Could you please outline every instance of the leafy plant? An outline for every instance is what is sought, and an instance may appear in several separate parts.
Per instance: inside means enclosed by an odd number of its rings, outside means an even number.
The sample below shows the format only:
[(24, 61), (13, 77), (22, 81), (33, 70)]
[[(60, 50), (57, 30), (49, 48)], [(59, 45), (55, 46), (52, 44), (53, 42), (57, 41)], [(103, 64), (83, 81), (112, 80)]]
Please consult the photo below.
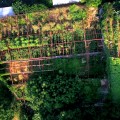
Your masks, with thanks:
[(15, 13), (17, 14), (24, 13), (28, 13), (41, 11), (47, 9), (47, 7), (45, 5), (41, 4), (34, 4), (30, 6), (30, 5), (25, 4), (20, 0), (16, 0), (12, 5), (13, 8)]
[(90, 51), (93, 52), (97, 52), (98, 47), (98, 43), (96, 41), (92, 41), (90, 44)]
[[(60, 75), (55, 76), (57, 75), (46, 76), (44, 73), (44, 76), (35, 75), (35, 76), (31, 78), (31, 79), (27, 84), (27, 89), (29, 97), (31, 98), (29, 102), (29, 106), (30, 106), (34, 109), (35, 113), (35, 117), (42, 119), (51, 119), (59, 116), (64, 118), (63, 112), (65, 105), (66, 107), (74, 105), (75, 105), (79, 100), (80, 104), (84, 103), (84, 100), (89, 103), (90, 102), (95, 100), (98, 99), (93, 96), (97, 94), (97, 90), (99, 85), (99, 80), (95, 82), (93, 82), (95, 79), (88, 80), (88, 82), (85, 82), (77, 76), (74, 78), (69, 77)], [(91, 92), (93, 94), (88, 94)], [(54, 111), (54, 115), (53, 113)], [(62, 114), (63, 116), (61, 116)], [(88, 88), (90, 89), (87, 89)]]
[(7, 61), (11, 60), (11, 57), (9, 53), (6, 53), (5, 56), (5, 60)]
[(83, 20), (86, 19), (87, 15), (86, 11), (83, 9), (82, 9), (76, 5), (71, 5), (69, 9), (70, 15), (72, 17), (73, 21), (79, 20)]
[(81, 3), (85, 3), (87, 1), (85, 0), (80, 0)]
[(33, 4), (29, 9), (28, 13), (29, 12), (35, 12), (42, 11), (48, 8), (44, 5), (42, 4)]
[(114, 102), (119, 103), (120, 97), (118, 94), (118, 93), (120, 90), (119, 86), (120, 82), (119, 81), (120, 77), (119, 73), (120, 65), (120, 59), (119, 58), (115, 58), (111, 57), (108, 59), (110, 59), (109, 64), (109, 69), (110, 69), (108, 74), (109, 74), (110, 81), (111, 83), (111, 92), (112, 98)]
[(2, 50), (6, 49), (6, 45), (4, 40), (0, 40), (0, 50)]
[(86, 5), (89, 7), (95, 7), (96, 8), (101, 4), (102, 0), (86, 0)]
[(26, 5), (21, 2), (23, 1), (18, 0), (12, 4), (13, 9), (16, 14), (23, 13), (27, 12), (26, 11), (27, 6)]
[(12, 101), (13, 97), (11, 93), (7, 87), (2, 83), (4, 82), (1, 82), (1, 77), (0, 80), (0, 97), (1, 95), (0, 100), (0, 119), (3, 120), (1, 119), (7, 120), (11, 120), (13, 117), (14, 110), (13, 109), (13, 105)]

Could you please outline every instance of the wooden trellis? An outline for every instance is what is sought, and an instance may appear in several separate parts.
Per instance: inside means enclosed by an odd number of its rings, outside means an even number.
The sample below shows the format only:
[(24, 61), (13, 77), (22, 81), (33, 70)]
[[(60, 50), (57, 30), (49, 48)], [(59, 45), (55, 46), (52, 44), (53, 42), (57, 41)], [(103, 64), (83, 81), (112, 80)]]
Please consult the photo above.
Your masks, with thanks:
[[(92, 67), (92, 65), (90, 65), (90, 57), (93, 57), (99, 55), (104, 56), (103, 45), (103, 40), (101, 31), (99, 28), (93, 27), (89, 29), (85, 29), (83, 26), (83, 30), (78, 32), (74, 30), (72, 26), (67, 27), (63, 30), (55, 30), (43, 31), (42, 29), (43, 21), (39, 20), (32, 22), (31, 21), (27, 15), (17, 15), (19, 16), (9, 17), (6, 19), (1, 19), (0, 22), (2, 23), (0, 26), (0, 63), (2, 67), (0, 69), (0, 73), (2, 73), (2, 76), (9, 76), (13, 86), (17, 89), (18, 89), (25, 84), (28, 79), (30, 74), (36, 73), (49, 72), (53, 72), (57, 69), (56, 68), (53, 61), (60, 59), (83, 58), (86, 60), (86, 64), (83, 68), (81, 65), (81, 68), (87, 72), (87, 77), (89, 77), (89, 72)], [(20, 100), (25, 100), (24, 97), (20, 97), (16, 94), (14, 93), (17, 99)], [(52, 22), (60, 22), (62, 21), (52, 19)], [(47, 22), (51, 22), (51, 19), (47, 20), (45, 21)], [(25, 91), (21, 92), (22, 96), (24, 96), (24, 92)], [(32, 28), (35, 26), (36, 30)], [(24, 24), (19, 23), (22, 21)], [(72, 20), (68, 22), (72, 23)], [(37, 17), (37, 12), (36, 15)]]
[[(85, 69), (89, 69), (89, 57), (91, 56), (95, 56), (103, 53), (103, 49), (101, 30), (96, 28), (88, 29), (84, 29), (82, 35), (78, 35), (82, 33), (76, 33), (78, 32), (74, 31), (72, 27), (69, 27), (64, 30), (52, 31), (42, 31), (42, 27), (43, 21), (37, 20), (36, 23), (31, 22), (29, 16), (25, 15), (17, 15), (17, 16), (5, 18), (0, 20), (1, 24), (0, 29), (0, 59), (1, 63), (4, 67), (0, 68), (1, 73), (3, 72), (1, 71), (6, 71), (4, 75), (10, 75), (13, 84), (23, 83), (28, 79), (29, 75), (35, 72), (52, 71), (56, 70), (55, 69), (53, 62), (54, 59), (69, 58), (80, 57), (84, 57), (87, 59), (87, 63)], [(89, 48), (94, 41), (97, 47), (93, 49)], [(38, 29), (33, 29), (34, 24), (37, 28)], [(52, 22), (58, 22), (58, 20), (54, 21), (54, 19)], [(25, 22), (23, 23), (25, 24), (21, 24), (21, 21)], [(51, 22), (50, 20), (45, 21), (47, 22)], [(35, 14), (38, 15), (38, 13)]]
[[(19, 35), (18, 37), (13, 36), (12, 38), (8, 36), (3, 40), (2, 38), (1, 41), (5, 41), (5, 42), (4, 46), (0, 53), (0, 58), (1, 62), (9, 66), (5, 68), (8, 74), (10, 74), (13, 81), (17, 79), (24, 81), (25, 77), (26, 79), (28, 78), (27, 74), (30, 74), (34, 72), (53, 71), (54, 70), (54, 66), (52, 62), (53, 59), (67, 58), (76, 57), (86, 57), (87, 63), (86, 68), (89, 72), (89, 60), (90, 56), (101, 54), (103, 53), (103, 41), (101, 33), (101, 31), (97, 29), (92, 29), (90, 30), (85, 30), (83, 36), (79, 36), (79, 34), (76, 34), (75, 31), (68, 31), (68, 33), (63, 31), (47, 31), (43, 33), (33, 34), (32, 38), (29, 36), (32, 34), (28, 34), (24, 37), (25, 41), (27, 39), (28, 42), (25, 47), (21, 45), (17, 46), (12, 45), (11, 43), (15, 43), (16, 41), (21, 42), (23, 42), (22, 41)], [(30, 43), (32, 39), (37, 39), (37, 44), (35, 43), (34, 45)], [(13, 77), (13, 76), (17, 76), (18, 77)], [(41, 42), (45, 42), (44, 44)], [(94, 43), (93, 45), (92, 47), (92, 43)], [(18, 40), (15, 39), (18, 38)]]

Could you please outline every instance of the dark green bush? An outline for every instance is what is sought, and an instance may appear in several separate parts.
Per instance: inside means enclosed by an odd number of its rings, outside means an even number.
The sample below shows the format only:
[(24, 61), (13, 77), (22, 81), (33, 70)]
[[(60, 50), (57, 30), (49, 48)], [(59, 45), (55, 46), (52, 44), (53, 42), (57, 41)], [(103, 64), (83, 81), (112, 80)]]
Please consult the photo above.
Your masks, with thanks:
[(120, 11), (120, 1), (119, 0), (115, 0), (117, 1), (113, 3), (113, 6), (116, 11)]
[(102, 0), (86, 0), (86, 5), (89, 7), (96, 7), (96, 8), (101, 4)]
[[(90, 79), (86, 82), (81, 79), (78, 77), (73, 78), (65, 76), (59, 76), (61, 75), (53, 76), (55, 75), (48, 76), (47, 74), (43, 76), (41, 76), (37, 75), (32, 77), (28, 82), (27, 86), (28, 96), (31, 98), (28, 98), (29, 102), (29, 105), (35, 112), (36, 113), (34, 117), (39, 117), (40, 114), (42, 118), (47, 120), (49, 117), (49, 120), (51, 120), (62, 113), (63, 110), (70, 109), (69, 107), (74, 107), (78, 104), (81, 106), (83, 104), (93, 103), (98, 99), (97, 94), (98, 94), (97, 90), (99, 86), (99, 80), (95, 79)], [(95, 80), (96, 82), (93, 81)], [(39, 112), (39, 116), (38, 114)]]
[(75, 5), (71, 5), (69, 9), (70, 13), (71, 18), (72, 16), (73, 21), (78, 20), (82, 20), (86, 19), (87, 15), (86, 11), (84, 11), (86, 10), (82, 8), (82, 10), (79, 6)]
[(87, 1), (85, 0), (80, 0), (80, 3), (85, 3)]
[(85, 73), (82, 73), (86, 71), (85, 70), (84, 71), (82, 67), (86, 66), (85, 65), (85, 63), (82, 63), (82, 59), (74, 58), (70, 58), (72, 59), (58, 59), (53, 61), (55, 66), (55, 69), (63, 74), (74, 75), (82, 75)]
[(12, 120), (14, 112), (13, 107), (12, 100), (13, 102), (13, 95), (12, 97), (11, 93), (4, 84), (0, 81), (0, 120)]
[(13, 9), (16, 14), (23, 13), (25, 13), (28, 7), (19, 0), (16, 1), (16, 2), (12, 4)]
[(12, 4), (12, 6), (14, 10), (15, 14), (28, 13), (41, 11), (47, 9), (47, 7), (45, 5), (41, 4), (35, 4), (31, 5), (31, 6), (23, 3), (22, 1), (18, 0)]
[(33, 5), (29, 7), (29, 11), (26, 12), (36, 12), (41, 11), (47, 9), (47, 7), (45, 5), (41, 4), (33, 4)]

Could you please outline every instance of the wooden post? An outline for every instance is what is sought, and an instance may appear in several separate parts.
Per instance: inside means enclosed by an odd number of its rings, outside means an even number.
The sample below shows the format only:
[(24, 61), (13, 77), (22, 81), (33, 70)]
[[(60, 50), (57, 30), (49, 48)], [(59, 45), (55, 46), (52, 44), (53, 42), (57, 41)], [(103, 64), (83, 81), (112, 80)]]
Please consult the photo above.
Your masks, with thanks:
[(86, 31), (84, 29), (84, 38), (85, 44), (86, 54), (86, 58), (87, 62), (86, 67), (88, 74), (88, 78), (89, 76), (89, 61), (90, 57), (89, 52), (89, 41), (86, 40)]

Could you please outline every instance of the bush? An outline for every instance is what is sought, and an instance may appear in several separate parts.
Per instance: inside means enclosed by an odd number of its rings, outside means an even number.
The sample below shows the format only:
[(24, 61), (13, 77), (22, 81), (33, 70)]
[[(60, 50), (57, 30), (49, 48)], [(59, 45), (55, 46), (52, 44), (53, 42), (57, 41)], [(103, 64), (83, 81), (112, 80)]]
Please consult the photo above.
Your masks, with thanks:
[(84, 70), (81, 68), (85, 66), (84, 62), (83, 64), (81, 59), (74, 58), (76, 59), (58, 59), (54, 61), (55, 67), (56, 70), (60, 71), (64, 74), (73, 75), (84, 75), (81, 73), (86, 71), (82, 71)]
[[(47, 75), (49, 74), (42, 76), (36, 75), (36, 76), (34, 75), (27, 84), (27, 88), (29, 100), (29, 105), (35, 112), (34, 118), (36, 118), (36, 119), (40, 117), (46, 120), (51, 120), (57, 117), (61, 114), (64, 109), (65, 111), (72, 108), (72, 107), (76, 109), (76, 107), (80, 107), (83, 104), (94, 103), (95, 100), (96, 102), (97, 96), (97, 91), (99, 84), (99, 80), (95, 80), (97, 81), (95, 83), (93, 79), (91, 81), (89, 78), (88, 82), (86, 82), (82, 81), (79, 77), (72, 78), (70, 77), (57, 75), (57, 76), (52, 75), (50, 76)], [(68, 115), (69, 116), (68, 114), (66, 117), (66, 119)], [(38, 114), (39, 113), (41, 114)]]
[(26, 12), (27, 6), (20, 1), (18, 0), (16, 2), (12, 4), (13, 9), (16, 14), (23, 13), (25, 13)]
[(34, 4), (30, 6), (31, 5), (23, 4), (24, 3), (19, 0), (16, 1), (16, 2), (12, 4), (12, 6), (14, 10), (15, 14), (28, 13), (41, 11), (45, 9), (47, 9), (47, 7), (45, 5), (41, 4)]
[(39, 2), (37, 3), (43, 4), (48, 7), (52, 7), (52, 0), (35, 0)]
[(86, 0), (86, 5), (89, 7), (97, 7), (101, 4), (102, 0)]
[(85, 10), (80, 8), (79, 6), (75, 5), (71, 5), (69, 9), (70, 13), (71, 18), (72, 16), (73, 21), (76, 20), (82, 20), (86, 19), (87, 15), (86, 11)]
[(13, 95), (12, 97), (11, 92), (7, 89), (5, 85), (4, 86), (2, 82), (0, 82), (0, 120), (12, 120), (14, 112), (13, 108), (12, 107), (12, 99)]
[(120, 1), (119, 0), (113, 3), (114, 10), (115, 9), (117, 12), (118, 10), (120, 14)]
[(29, 11), (27, 12), (36, 12), (41, 11), (47, 9), (47, 7), (45, 5), (41, 4), (36, 4), (32, 5), (30, 8), (29, 6)]
[(81, 3), (85, 3), (87, 1), (85, 0), (80, 0)]

